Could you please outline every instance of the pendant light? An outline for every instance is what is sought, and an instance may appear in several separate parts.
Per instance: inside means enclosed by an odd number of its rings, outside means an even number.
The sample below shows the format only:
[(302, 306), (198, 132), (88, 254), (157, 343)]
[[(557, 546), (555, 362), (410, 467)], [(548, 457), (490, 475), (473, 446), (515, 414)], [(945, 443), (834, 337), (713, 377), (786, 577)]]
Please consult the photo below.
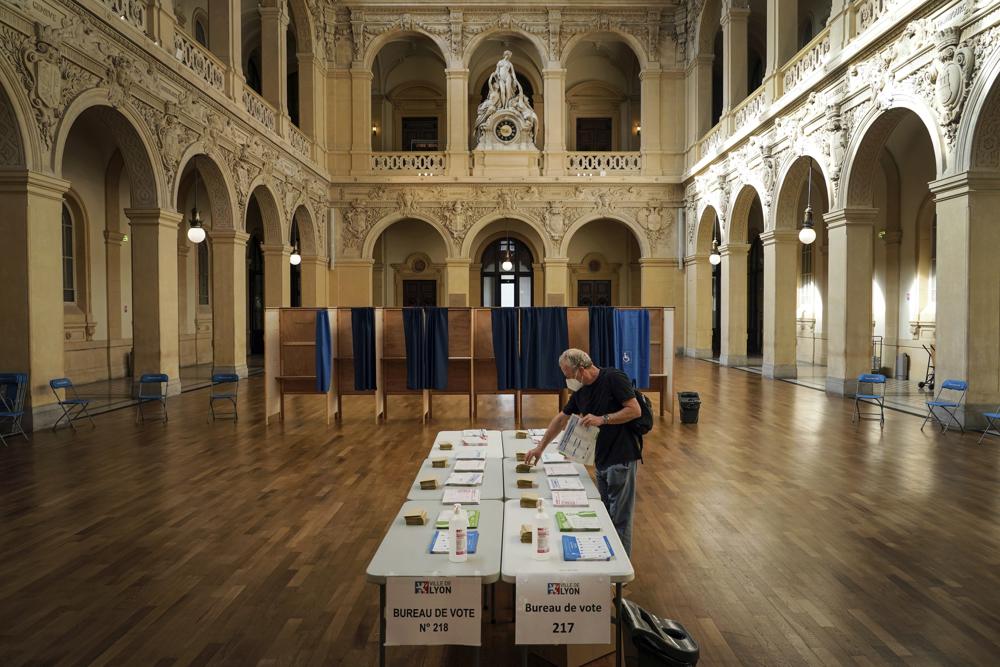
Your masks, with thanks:
[(187, 233), (187, 237), (192, 243), (199, 244), (204, 241), (206, 237), (206, 233), (203, 227), (199, 209), (197, 203), (199, 173), (196, 166), (194, 170), (195, 174), (194, 204), (189, 221), (189, 229)]
[(293, 246), (292, 252), (289, 259), (291, 266), (297, 266), (301, 264), (302, 258), (299, 249), (297, 240)]
[(807, 196), (807, 205), (804, 212), (804, 216), (802, 226), (799, 232), (799, 238), (800, 242), (806, 245), (812, 244), (816, 239), (816, 232), (814, 227), (813, 214), (811, 203), (811, 179), (813, 167), (813, 162), (810, 156), (808, 177)]
[[(721, 263), (721, 255), (718, 249), (718, 243), (717, 239), (713, 238), (712, 244), (712, 248), (711, 252), (709, 256), (709, 261), (711, 265), (716, 266)], [(714, 231), (712, 236), (714, 237)]]
[(507, 232), (504, 259), (501, 264), (501, 269), (508, 272), (513, 270), (514, 266), (511, 257), (509, 229), (508, 226)]

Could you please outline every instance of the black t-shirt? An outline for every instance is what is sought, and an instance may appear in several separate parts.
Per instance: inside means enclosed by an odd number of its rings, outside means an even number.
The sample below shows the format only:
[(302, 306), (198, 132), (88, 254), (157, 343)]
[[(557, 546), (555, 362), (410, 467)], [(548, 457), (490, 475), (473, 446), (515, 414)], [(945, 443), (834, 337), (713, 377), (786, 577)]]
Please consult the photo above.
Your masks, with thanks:
[[(577, 414), (581, 416), (588, 414), (600, 416), (620, 411), (628, 400), (634, 398), (635, 394), (628, 376), (617, 368), (600, 368), (597, 379), (589, 385), (585, 385), (578, 391), (573, 393), (562, 410), (565, 415)], [(630, 462), (639, 459), (639, 453), (633, 435), (626, 424), (608, 424), (599, 427), (595, 457), (595, 463), (598, 468), (606, 468), (611, 465)]]

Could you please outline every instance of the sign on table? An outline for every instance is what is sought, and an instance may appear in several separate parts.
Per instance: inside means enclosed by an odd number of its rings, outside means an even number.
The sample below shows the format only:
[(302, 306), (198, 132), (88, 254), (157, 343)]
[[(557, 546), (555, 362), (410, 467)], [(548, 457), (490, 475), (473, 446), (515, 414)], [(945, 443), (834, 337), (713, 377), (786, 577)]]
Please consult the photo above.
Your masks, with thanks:
[(387, 581), (386, 598), (386, 645), (481, 645), (481, 623), (480, 610), (482, 606), (481, 578), (477, 577), (389, 577)]
[(605, 644), (610, 642), (610, 578), (605, 575), (584, 575), (566, 572), (553, 574), (532, 574), (518, 575), (516, 581), (517, 602), (515, 632), (515, 643), (533, 645), (556, 644)]

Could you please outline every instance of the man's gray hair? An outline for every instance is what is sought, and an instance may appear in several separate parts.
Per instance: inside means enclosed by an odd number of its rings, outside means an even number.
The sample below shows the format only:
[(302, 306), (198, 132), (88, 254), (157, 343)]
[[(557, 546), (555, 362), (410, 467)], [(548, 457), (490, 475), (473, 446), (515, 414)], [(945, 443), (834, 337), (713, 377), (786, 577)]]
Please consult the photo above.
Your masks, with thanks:
[(559, 356), (559, 365), (569, 367), (573, 369), (588, 368), (594, 365), (588, 354), (580, 349), (571, 348), (566, 350)]

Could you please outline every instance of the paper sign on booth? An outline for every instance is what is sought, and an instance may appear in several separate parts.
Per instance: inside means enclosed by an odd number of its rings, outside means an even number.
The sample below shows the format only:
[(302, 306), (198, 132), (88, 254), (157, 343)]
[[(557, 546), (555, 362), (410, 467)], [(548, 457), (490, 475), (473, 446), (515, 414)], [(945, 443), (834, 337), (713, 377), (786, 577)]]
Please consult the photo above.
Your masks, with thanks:
[(531, 645), (558, 644), (606, 644), (610, 642), (610, 578), (606, 575), (585, 575), (565, 572), (563, 573), (518, 575), (516, 582), (517, 603), (515, 625), (515, 643)]
[(481, 645), (481, 616), (482, 598), (481, 579), (477, 577), (388, 577), (386, 587), (386, 645)]

